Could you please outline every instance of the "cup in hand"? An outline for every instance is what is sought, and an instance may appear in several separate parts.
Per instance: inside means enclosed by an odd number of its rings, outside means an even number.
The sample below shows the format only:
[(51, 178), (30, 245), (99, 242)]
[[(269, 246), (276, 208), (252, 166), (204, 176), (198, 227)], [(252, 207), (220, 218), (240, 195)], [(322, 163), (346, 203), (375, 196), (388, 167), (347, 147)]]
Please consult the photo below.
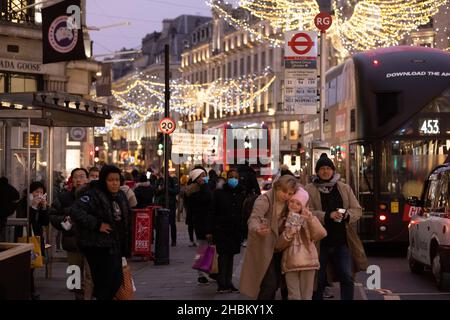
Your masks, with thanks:
[(343, 208), (339, 208), (338, 207), (337, 212), (341, 214), (341, 218), (340, 219), (336, 219), (335, 222), (340, 222), (338, 223), (342, 222), (342, 219), (345, 218), (346, 212), (347, 210)]

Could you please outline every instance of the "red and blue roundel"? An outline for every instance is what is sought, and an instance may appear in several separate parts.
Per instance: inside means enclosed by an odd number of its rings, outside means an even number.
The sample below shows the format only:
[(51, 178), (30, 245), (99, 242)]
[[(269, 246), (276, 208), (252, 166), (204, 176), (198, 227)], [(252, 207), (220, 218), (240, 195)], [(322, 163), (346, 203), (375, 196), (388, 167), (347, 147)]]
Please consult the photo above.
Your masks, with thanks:
[(63, 53), (67, 53), (73, 50), (77, 44), (78, 38), (78, 29), (68, 29), (67, 22), (70, 17), (64, 15), (56, 18), (52, 23), (49, 28), (48, 36), (49, 42), (52, 48), (58, 52)]

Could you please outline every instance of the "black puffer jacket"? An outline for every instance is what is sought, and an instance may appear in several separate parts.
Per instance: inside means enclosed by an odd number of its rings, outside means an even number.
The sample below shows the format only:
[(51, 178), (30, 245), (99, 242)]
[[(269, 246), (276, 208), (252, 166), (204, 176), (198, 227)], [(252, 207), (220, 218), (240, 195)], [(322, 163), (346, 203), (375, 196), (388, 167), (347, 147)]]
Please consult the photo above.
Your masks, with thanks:
[[(131, 253), (131, 216), (132, 210), (125, 195), (121, 190), (114, 198), (100, 190), (98, 187), (93, 187), (82, 194), (70, 209), (70, 217), (77, 224), (76, 233), (77, 244), (80, 248), (85, 247), (102, 247), (111, 248), (111, 250), (120, 250), (120, 254), (125, 257), (129, 257)], [(122, 218), (119, 222), (114, 221), (112, 204), (114, 199), (120, 207)], [(106, 223), (111, 225), (113, 229), (109, 234), (105, 233), (99, 231), (102, 223)]]
[(210, 219), (210, 213), (212, 202), (212, 195), (208, 185), (204, 184), (200, 186), (194, 182), (186, 194), (186, 206), (188, 214), (193, 224), (195, 232), (197, 239), (202, 240), (206, 240), (206, 234), (210, 232), (210, 228), (211, 224)]
[(74, 252), (78, 251), (76, 244), (75, 233), (74, 231), (75, 227), (74, 223), (72, 227), (68, 232), (61, 225), (65, 218), (65, 217), (70, 215), (70, 209), (76, 199), (75, 192), (74, 190), (72, 191), (66, 191), (58, 195), (54, 202), (49, 210), (49, 218), (51, 223), (53, 227), (62, 232), (62, 246), (64, 250)]

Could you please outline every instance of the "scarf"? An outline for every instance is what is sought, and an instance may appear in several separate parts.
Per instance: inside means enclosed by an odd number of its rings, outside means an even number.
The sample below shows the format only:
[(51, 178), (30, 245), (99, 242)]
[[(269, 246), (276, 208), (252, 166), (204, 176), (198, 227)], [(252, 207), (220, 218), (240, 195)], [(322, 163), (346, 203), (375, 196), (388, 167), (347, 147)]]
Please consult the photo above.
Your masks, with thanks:
[(317, 175), (313, 176), (312, 179), (313, 184), (318, 188), (319, 192), (327, 194), (329, 194), (340, 178), (340, 174), (336, 173), (335, 173), (332, 178), (328, 181), (321, 180)]

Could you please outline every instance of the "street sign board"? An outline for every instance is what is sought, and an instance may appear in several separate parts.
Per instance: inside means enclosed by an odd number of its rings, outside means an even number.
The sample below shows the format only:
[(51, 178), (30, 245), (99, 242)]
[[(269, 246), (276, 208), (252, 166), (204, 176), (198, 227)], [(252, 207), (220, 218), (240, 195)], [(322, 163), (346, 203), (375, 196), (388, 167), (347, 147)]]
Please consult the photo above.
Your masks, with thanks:
[(159, 123), (159, 129), (161, 133), (170, 135), (171, 134), (172, 134), (176, 127), (175, 122), (173, 119), (166, 117), (162, 119), (161, 119)]
[(218, 135), (214, 134), (196, 134), (175, 132), (172, 137), (172, 154), (195, 155), (203, 155), (211, 157), (217, 156), (219, 151), (218, 149), (219, 143)]
[(284, 87), (285, 89), (284, 110), (290, 112), (297, 114), (316, 114), (317, 110), (317, 32), (292, 31), (285, 33), (285, 55), (284, 59), (285, 73)]
[(331, 15), (325, 12), (320, 12), (320, 13), (316, 15), (314, 21), (315, 25), (321, 32), (325, 32), (328, 28), (329, 29), (332, 24), (332, 19)]

